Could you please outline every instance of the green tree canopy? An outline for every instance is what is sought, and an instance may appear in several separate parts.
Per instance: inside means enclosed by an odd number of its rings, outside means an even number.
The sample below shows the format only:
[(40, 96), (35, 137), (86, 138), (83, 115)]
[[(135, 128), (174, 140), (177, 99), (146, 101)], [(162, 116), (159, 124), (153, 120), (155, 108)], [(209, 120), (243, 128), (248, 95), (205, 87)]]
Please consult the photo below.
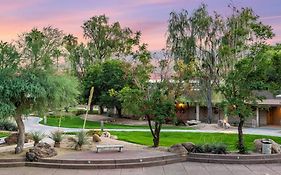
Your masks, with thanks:
[(24, 124), (22, 120), (22, 115), (36, 112), (39, 114), (49, 111), (48, 110), (69, 105), (75, 103), (77, 95), (79, 94), (78, 87), (78, 83), (76, 79), (72, 77), (63, 74), (63, 72), (58, 72), (55, 68), (54, 54), (60, 46), (57, 38), (62, 38), (59, 34), (57, 29), (48, 28), (44, 28), (43, 31), (34, 28), (31, 32), (22, 34), (19, 41), (19, 50), (18, 52), (14, 46), (1, 42), (0, 47), (1, 50), (0, 55), (0, 105), (0, 117), (8, 117), (13, 116), (18, 126), (19, 132), (17, 146), (15, 152), (17, 153), (22, 152), (24, 143), (24, 136), (25, 131)]

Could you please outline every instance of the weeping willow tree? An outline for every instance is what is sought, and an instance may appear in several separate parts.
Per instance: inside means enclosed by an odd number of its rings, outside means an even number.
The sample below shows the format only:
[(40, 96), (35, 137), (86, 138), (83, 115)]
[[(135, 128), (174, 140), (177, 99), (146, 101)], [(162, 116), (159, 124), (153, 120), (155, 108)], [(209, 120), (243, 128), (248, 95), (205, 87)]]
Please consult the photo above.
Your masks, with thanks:
[(200, 7), (191, 13), (189, 13), (185, 10), (178, 13), (176, 12), (172, 12), (169, 19), (167, 45), (171, 51), (175, 59), (179, 59), (184, 60), (187, 65), (194, 61), (196, 68), (197, 77), (200, 81), (200, 88), (204, 94), (208, 110), (208, 121), (211, 122), (212, 116), (212, 95), (216, 87), (225, 79), (229, 72), (235, 69), (235, 64), (249, 54), (252, 46), (258, 45), (264, 43), (267, 39), (272, 37), (273, 35), (270, 27), (265, 25), (260, 22), (258, 17), (251, 8), (243, 8), (239, 9), (229, 4), (230, 11), (233, 13), (230, 16), (224, 17), (217, 13), (209, 14), (206, 4), (202, 4)]

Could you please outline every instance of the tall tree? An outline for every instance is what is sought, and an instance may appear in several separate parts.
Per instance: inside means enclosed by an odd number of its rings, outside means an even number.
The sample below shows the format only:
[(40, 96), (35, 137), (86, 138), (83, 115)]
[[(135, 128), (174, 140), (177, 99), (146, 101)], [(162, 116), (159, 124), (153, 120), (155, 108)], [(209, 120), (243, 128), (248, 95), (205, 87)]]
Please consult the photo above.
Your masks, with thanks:
[(95, 88), (93, 103), (100, 105), (101, 107), (105, 106), (108, 108), (116, 108), (119, 117), (123, 116), (122, 115), (122, 107), (120, 101), (114, 93), (120, 91), (123, 87), (132, 85), (132, 82), (130, 70), (131, 65), (124, 61), (111, 59), (113, 60), (107, 60), (101, 63), (97, 63), (88, 67), (87, 72), (83, 80), (85, 89), (84, 92), (86, 97), (89, 96), (90, 87), (94, 86)]
[(128, 55), (132, 53), (133, 46), (138, 46), (141, 33), (139, 32), (134, 32), (129, 28), (122, 28), (119, 22), (115, 22), (112, 24), (109, 23), (109, 18), (104, 15), (96, 16), (91, 18), (84, 23), (82, 27), (84, 31), (84, 36), (88, 42), (87, 46), (90, 53), (89, 62), (92, 63), (96, 61), (103, 61), (110, 58), (117, 56), (119, 57), (123, 55)]
[[(78, 94), (78, 84), (76, 79), (57, 72), (55, 68), (55, 60), (53, 55), (60, 46), (58, 43), (58, 39), (63, 37), (56, 35), (58, 30), (54, 30), (50, 28), (44, 28), (43, 31), (34, 28), (31, 32), (21, 35), (19, 42), (19, 54), (13, 46), (8, 46), (10, 49), (1, 50), (1, 55), (5, 55), (4, 60), (0, 62), (0, 104), (0, 117), (6, 117), (13, 116), (18, 126), (18, 140), (15, 152), (20, 154), (23, 150), (25, 131), (22, 115), (34, 112), (43, 113), (49, 110), (58, 107), (62, 107), (71, 103), (75, 102), (75, 99)], [(9, 67), (4, 65), (14, 65)], [(1, 45), (1, 47), (6, 45)]]
[[(139, 59), (138, 64), (133, 69), (133, 79), (135, 83), (133, 87), (125, 87), (119, 92), (119, 96), (122, 102), (122, 106), (127, 113), (137, 115), (143, 116), (147, 119), (148, 123), (153, 139), (153, 146), (158, 148), (160, 141), (160, 136), (162, 125), (166, 120), (174, 117), (175, 108), (174, 104), (175, 100), (174, 89), (169, 77), (165, 75), (161, 76), (161, 80), (157, 81), (158, 82), (149, 83), (149, 77), (153, 69), (149, 61), (151, 57), (148, 52), (143, 51), (134, 56), (137, 59)], [(161, 69), (164, 74), (167, 65), (165, 60), (160, 60)]]
[(168, 30), (169, 35), (167, 41), (168, 46), (176, 59), (183, 59), (186, 63), (190, 63), (191, 61), (195, 61), (198, 72), (200, 83), (201, 88), (205, 94), (206, 98), (206, 102), (208, 110), (208, 121), (210, 124), (212, 117), (212, 99), (213, 85), (216, 80), (216, 66), (218, 62), (218, 56), (217, 52), (220, 45), (220, 41), (223, 31), (224, 24), (221, 16), (216, 13), (212, 16), (208, 13), (206, 4), (203, 4), (197, 9), (189, 16), (187, 11), (183, 10), (183, 11), (179, 13), (173, 12), (170, 15)]
[(182, 59), (188, 63), (192, 60), (194, 60), (197, 67), (197, 71), (200, 82), (200, 86), (205, 93), (208, 110), (208, 121), (211, 122), (212, 110), (212, 95), (214, 87), (220, 84), (230, 71), (234, 69), (234, 65), (241, 59), (249, 54), (252, 46), (258, 45), (264, 43), (267, 39), (272, 37), (273, 35), (271, 27), (263, 24), (259, 20), (258, 16), (249, 8), (238, 9), (230, 5), (233, 14), (227, 18), (223, 18), (215, 12), (214, 15), (210, 15), (207, 10), (207, 6), (203, 4), (190, 15), (185, 10), (179, 13), (173, 12), (171, 13), (169, 21), (167, 44), (176, 59)]
[[(263, 99), (263, 97), (252, 91), (263, 87), (267, 85), (266, 84), (267, 79), (265, 65), (266, 67), (266, 61), (264, 57), (258, 57), (252, 52), (251, 56), (244, 58), (237, 63), (232, 71), (230, 71), (225, 79), (225, 82), (220, 84), (218, 90), (223, 94), (225, 99), (222, 104), (226, 107), (228, 114), (234, 116), (239, 116), (238, 133), (238, 142), (237, 147), (240, 153), (246, 153), (247, 150), (244, 144), (243, 130), (243, 126), (245, 121), (247, 117), (251, 117), (253, 111), (252, 107), (257, 105), (258, 101)], [(252, 78), (256, 76), (258, 78)]]

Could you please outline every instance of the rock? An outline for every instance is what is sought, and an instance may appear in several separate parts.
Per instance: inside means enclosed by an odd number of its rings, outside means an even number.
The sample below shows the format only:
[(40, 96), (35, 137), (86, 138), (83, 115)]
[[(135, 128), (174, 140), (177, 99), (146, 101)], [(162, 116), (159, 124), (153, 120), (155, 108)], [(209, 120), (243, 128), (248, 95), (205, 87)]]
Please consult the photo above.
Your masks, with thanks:
[(31, 161), (38, 161), (38, 159), (43, 158), (52, 157), (57, 155), (57, 151), (53, 148), (48, 143), (42, 142), (40, 143), (38, 143), (34, 148), (29, 150), (30, 151), (26, 153), (26, 160)]
[(229, 123), (224, 120), (218, 120), (218, 125), (217, 123), (218, 127), (227, 129), (231, 127), (231, 125)]
[(111, 134), (107, 131), (106, 131), (104, 132), (103, 132), (101, 136), (104, 137), (110, 138)]
[(111, 135), (110, 138), (116, 140), (118, 139), (118, 136), (114, 135)]
[(261, 153), (262, 153), (262, 144), (261, 140), (263, 139), (255, 139), (254, 142), (256, 152)]
[(227, 129), (231, 127), (231, 125), (230, 124), (226, 122), (225, 125), (226, 130)]
[(193, 125), (197, 125), (201, 123), (201, 121), (194, 120), (190, 120), (186, 122), (189, 126)]
[[(267, 139), (272, 143), (272, 154), (280, 154), (281, 152), (281, 150), (280, 145), (271, 139)], [(256, 152), (261, 153), (262, 153), (262, 140), (266, 140), (264, 139), (256, 139), (255, 141), (254, 139), (254, 143), (256, 151)]]
[(193, 152), (195, 145), (191, 142), (185, 142), (187, 143), (182, 143), (182, 146), (189, 152)]
[(272, 154), (280, 154), (281, 153), (281, 149), (279, 144), (274, 141), (270, 139), (270, 140), (272, 144)]
[(182, 155), (186, 155), (188, 152), (182, 144), (174, 144), (176, 145), (172, 145), (168, 150), (170, 152)]
[(100, 137), (96, 134), (94, 134), (93, 137), (93, 141), (96, 142), (100, 142), (101, 141)]
[[(12, 133), (12, 134), (4, 139), (6, 141), (4, 142), (10, 145), (12, 144), (16, 144), (17, 143), (18, 133)], [(25, 143), (29, 142), (28, 141), (28, 136), (29, 135), (25, 134)]]

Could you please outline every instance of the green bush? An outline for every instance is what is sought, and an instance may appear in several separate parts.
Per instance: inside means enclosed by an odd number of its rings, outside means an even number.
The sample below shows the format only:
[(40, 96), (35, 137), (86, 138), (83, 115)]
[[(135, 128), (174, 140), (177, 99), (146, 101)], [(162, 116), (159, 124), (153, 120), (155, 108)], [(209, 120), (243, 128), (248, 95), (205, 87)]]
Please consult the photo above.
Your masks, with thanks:
[(196, 153), (204, 153), (221, 154), (227, 154), (227, 145), (223, 143), (216, 143), (212, 144), (199, 144), (195, 145), (193, 152)]
[(216, 143), (218, 144), (214, 144), (213, 147), (212, 153), (215, 154), (227, 154), (227, 145), (222, 143)]
[(13, 122), (7, 119), (1, 119), (0, 122), (0, 130), (11, 131), (17, 131), (18, 127), (17, 129), (17, 125)]
[[(77, 117), (78, 116), (86, 114), (86, 110), (84, 109), (76, 109), (78, 110), (74, 111), (74, 113)], [(99, 114), (99, 111), (95, 109), (92, 111), (88, 111), (88, 114)]]
[(74, 114), (77, 116), (82, 115), (86, 113), (86, 110), (82, 109), (77, 109), (79, 110), (74, 111)]
[(201, 144), (196, 144), (194, 147), (194, 148), (193, 152), (196, 153), (204, 153), (204, 146)]

